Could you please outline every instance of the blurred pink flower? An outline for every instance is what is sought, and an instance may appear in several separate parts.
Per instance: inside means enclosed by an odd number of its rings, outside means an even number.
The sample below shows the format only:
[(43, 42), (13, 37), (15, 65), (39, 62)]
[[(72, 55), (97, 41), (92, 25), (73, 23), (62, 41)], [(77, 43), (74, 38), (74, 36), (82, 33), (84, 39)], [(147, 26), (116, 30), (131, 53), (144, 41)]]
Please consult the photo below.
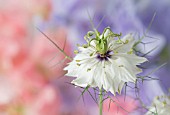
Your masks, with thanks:
[[(21, 0), (14, 0), (16, 1), (11, 0), (8, 0), (4, 1), (0, 1), (1, 4), (4, 4), (2, 5), (1, 6), (1, 10), (5, 10), (10, 12), (11, 13), (15, 13), (12, 15), (17, 15), (14, 18), (18, 16), (18, 14), (22, 14), (23, 15), (22, 11), (23, 12), (25, 12), (25, 16), (32, 16), (30, 17), (34, 16), (39, 15), (43, 17), (41, 18), (48, 19), (49, 16), (52, 9), (52, 0), (23, 0), (25, 1)], [(31, 18), (27, 19), (28, 20)], [(23, 19), (22, 17), (21, 19)]]
[[(129, 113), (133, 112), (137, 107), (138, 104), (137, 103), (133, 98), (126, 96), (126, 100), (124, 102), (124, 96), (118, 96), (114, 98), (111, 98), (116, 102), (111, 102), (111, 104), (110, 101), (110, 99), (105, 100), (103, 106), (104, 115), (129, 115)], [(110, 107), (109, 109), (109, 102), (110, 103)]]
[(11, 101), (7, 104), (2, 105), (1, 103), (0, 105), (0, 113), (6, 113), (8, 115), (48, 115), (46, 114), (54, 115), (58, 115), (60, 111), (61, 105), (61, 100), (59, 92), (57, 89), (50, 85), (46, 85), (46, 86), (41, 89), (42, 90), (34, 91), (28, 91), (27, 89), (27, 94), (23, 95), (26, 97), (18, 96)]
[[(47, 20), (50, 14), (51, 8), (51, 0), (28, 0), (24, 1), (20, 0), (12, 1), (14, 0), (8, 0), (8, 2), (4, 1), (2, 7), (0, 7), (0, 26), (1, 24), (0, 33), (0, 54), (0, 92), (0, 114), (15, 115), (58, 115), (62, 104), (58, 88), (54, 87), (50, 81), (64, 74), (63, 68), (65, 63), (61, 63), (55, 68), (50, 68), (51, 64), (58, 63), (54, 61), (62, 60), (64, 58), (63, 54), (58, 51), (52, 44), (47, 42), (49, 40), (42, 38), (44, 37), (39, 31), (35, 30), (34, 23), (34, 17), (39, 15), (43, 20)], [(45, 33), (55, 33), (49, 36), (51, 39), (55, 38), (57, 44), (61, 47), (63, 47), (67, 31), (63, 28), (51, 30), (47, 28)], [(65, 52), (69, 53), (71, 49), (69, 43), (66, 43)], [(53, 57), (55, 53), (59, 53), (51, 63), (48, 63), (48, 60)]]
[(35, 97), (35, 98), (30, 101), (27, 106), (28, 106), (26, 111), (26, 115), (49, 115), (47, 114), (52, 115), (57, 115), (59, 114), (61, 105), (60, 100), (60, 96), (58, 90), (54, 89), (55, 88), (51, 86), (47, 86), (36, 96)]
[[(7, 1), (1, 1), (3, 5), (3, 6), (0, 7), (0, 26), (1, 24), (0, 33), (0, 38), (1, 36), (0, 45), (0, 54), (1, 52), (0, 61), (0, 70), (1, 72), (7, 69), (8, 68), (9, 69), (12, 65), (16, 66), (20, 63), (22, 63), (22, 61), (28, 51), (27, 50), (29, 45), (28, 42), (31, 37), (33, 37), (32, 33), (30, 33), (30, 30), (34, 28), (33, 23), (33, 17), (34, 17), (32, 9), (27, 9), (26, 5), (29, 5), (26, 3), (31, 3), (37, 5), (37, 10), (40, 6), (42, 8), (41, 3), (43, 3), (43, 6), (45, 5), (44, 2), (41, 2), (40, 3), (27, 0), (27, 1), (18, 0), (14, 1), (13, 0), (9, 0)], [(48, 0), (43, 0), (46, 1), (50, 1)]]

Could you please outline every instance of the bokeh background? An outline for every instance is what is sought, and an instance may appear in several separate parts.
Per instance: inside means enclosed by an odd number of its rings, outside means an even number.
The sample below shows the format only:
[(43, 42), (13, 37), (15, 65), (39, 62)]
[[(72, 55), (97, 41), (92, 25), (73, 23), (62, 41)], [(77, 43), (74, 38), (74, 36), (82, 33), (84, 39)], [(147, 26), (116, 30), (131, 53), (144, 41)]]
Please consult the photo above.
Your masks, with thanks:
[[(115, 33), (121, 33), (124, 35), (132, 32), (137, 40), (144, 35), (147, 36), (143, 39), (143, 43), (138, 48), (140, 52), (145, 53), (152, 51), (152, 52), (146, 55), (150, 61), (145, 65), (145, 75), (151, 71), (165, 63), (165, 65), (153, 73), (151, 77), (160, 79), (158, 80), (148, 80), (139, 85), (140, 89), (140, 95), (142, 102), (149, 106), (155, 96), (165, 94), (167, 94), (170, 87), (170, 4), (170, 0), (85, 0), (15, 0), (0, 0), (0, 115), (98, 115), (98, 107), (89, 94), (85, 92), (84, 99), (84, 103), (82, 97), (79, 99), (82, 89), (76, 88), (68, 83), (73, 79), (64, 76), (65, 72), (63, 69), (70, 60), (65, 59), (62, 53), (39, 31), (35, 28), (38, 28), (62, 48), (69, 55), (73, 57), (74, 56), (73, 52), (76, 48), (77, 43), (81, 44), (85, 43), (83, 36), (91, 29), (89, 14), (96, 28), (101, 32), (102, 32), (104, 28), (110, 26)], [(109, 111), (109, 100), (104, 101), (104, 115), (125, 115), (129, 114), (138, 115), (142, 115), (147, 111), (139, 108), (139, 102), (136, 101), (134, 92), (130, 88), (127, 90), (126, 101), (124, 101), (124, 93), (113, 98), (118, 101), (116, 102), (130, 113), (128, 113), (113, 103), (111, 105)], [(156, 15), (149, 30), (146, 35), (147, 29), (151, 23), (151, 21), (156, 11)]]

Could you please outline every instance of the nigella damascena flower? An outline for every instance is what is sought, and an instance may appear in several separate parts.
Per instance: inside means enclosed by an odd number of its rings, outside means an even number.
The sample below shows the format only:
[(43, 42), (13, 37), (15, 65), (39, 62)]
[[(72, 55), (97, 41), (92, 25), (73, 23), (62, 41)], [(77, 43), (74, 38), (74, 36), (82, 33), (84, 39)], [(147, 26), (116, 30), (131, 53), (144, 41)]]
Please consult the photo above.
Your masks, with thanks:
[(162, 96), (158, 96), (154, 98), (152, 105), (149, 109), (149, 111), (145, 114), (148, 115), (169, 115), (170, 113), (170, 96), (164, 95)]
[(109, 27), (107, 29), (106, 27), (101, 35), (97, 30), (88, 32), (86, 36), (85, 35), (85, 39), (88, 43), (82, 46), (78, 46), (78, 50), (77, 53), (72, 62), (69, 63), (67, 67), (63, 69), (68, 71), (66, 75), (69, 76), (75, 77), (77, 78), (71, 82), (77, 86), (86, 87), (88, 87), (86, 86), (103, 88), (104, 90), (109, 91), (113, 94), (116, 94), (116, 92), (121, 93), (121, 91), (125, 82), (135, 82), (136, 78), (136, 74), (137, 74), (143, 71), (136, 66), (137, 65), (144, 62), (148, 60), (147, 59), (143, 57), (136, 56), (133, 52), (133, 46), (135, 42), (131, 34), (129, 34), (125, 36), (121, 39), (121, 34), (117, 34), (113, 33)]

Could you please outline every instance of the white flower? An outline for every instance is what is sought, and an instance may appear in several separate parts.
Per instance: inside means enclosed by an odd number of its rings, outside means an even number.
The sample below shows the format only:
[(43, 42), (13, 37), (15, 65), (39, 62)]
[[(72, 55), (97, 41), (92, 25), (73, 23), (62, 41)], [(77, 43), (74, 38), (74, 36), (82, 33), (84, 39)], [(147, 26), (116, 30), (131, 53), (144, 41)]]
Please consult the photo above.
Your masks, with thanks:
[(120, 38), (121, 34), (116, 34), (111, 31), (110, 28), (105, 28), (104, 32), (100, 35), (100, 33), (96, 31), (94, 32), (88, 32), (88, 33), (85, 37), (88, 44), (81, 46), (78, 47), (79, 52), (78, 53), (74, 58), (72, 62), (70, 62), (68, 66), (63, 69), (68, 71), (69, 72), (65, 75), (75, 77), (77, 78), (71, 82), (77, 86), (86, 87), (88, 86), (93, 87), (97, 87), (101, 88), (103, 87), (106, 91), (110, 91), (111, 93), (116, 94), (116, 92), (121, 93), (122, 88), (125, 82), (135, 82), (136, 78), (136, 74), (137, 74), (143, 71), (136, 66), (137, 65), (144, 62), (148, 60), (144, 57), (140, 57), (134, 54), (132, 49), (135, 42), (131, 34), (126, 35), (126, 36), (121, 39)]
[(163, 95), (165, 96), (159, 96), (155, 98), (154, 98), (152, 106), (150, 107), (148, 113), (147, 111), (146, 115), (170, 115), (170, 96), (169, 96)]

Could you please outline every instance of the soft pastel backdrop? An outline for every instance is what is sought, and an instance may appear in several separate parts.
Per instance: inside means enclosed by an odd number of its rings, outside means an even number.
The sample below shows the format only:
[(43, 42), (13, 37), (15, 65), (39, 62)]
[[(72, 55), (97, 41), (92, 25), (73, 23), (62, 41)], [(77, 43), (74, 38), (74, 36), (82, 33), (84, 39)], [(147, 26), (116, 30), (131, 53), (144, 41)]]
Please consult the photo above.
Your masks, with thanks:
[[(72, 80), (69, 78), (64, 76), (63, 68), (69, 60), (65, 60), (63, 54), (40, 32), (35, 28), (38, 28), (42, 31), (63, 49), (69, 56), (74, 56), (73, 52), (77, 43), (82, 44), (85, 42), (83, 38), (87, 31), (91, 30), (89, 14), (92, 19), (94, 24), (101, 33), (105, 27), (110, 26), (115, 33), (121, 33), (124, 35), (128, 33), (133, 33), (138, 40), (144, 34), (148, 27), (155, 12), (157, 13), (147, 35), (152, 37), (145, 37), (143, 41), (146, 44), (141, 44), (138, 48), (141, 52), (146, 53), (154, 48), (154, 51), (147, 55), (149, 62), (148, 64), (144, 65), (147, 69), (145, 69), (145, 75), (166, 62), (166, 65), (162, 67), (150, 76), (161, 80), (144, 81), (144, 84), (139, 84), (140, 88), (140, 96), (143, 103), (150, 105), (152, 100), (156, 95), (167, 94), (170, 86), (170, 20), (170, 0), (164, 0), (159, 1), (149, 0), (80, 0), (70, 0), (66, 1), (62, 0), (4, 0), (0, 0), (0, 115), (88, 115), (98, 115), (98, 107), (90, 96), (86, 93), (84, 96), (84, 103), (82, 98), (78, 99), (81, 93), (81, 89), (76, 88), (68, 83)], [(143, 114), (147, 111), (139, 108), (140, 104), (135, 99), (135, 94), (130, 87), (127, 91), (126, 101), (124, 101), (124, 91), (121, 96), (117, 95), (114, 99), (120, 106), (117, 106), (112, 102), (109, 110), (109, 100), (106, 100), (104, 104), (104, 115), (125, 115), (130, 114), (119, 107), (122, 107), (132, 114)]]

